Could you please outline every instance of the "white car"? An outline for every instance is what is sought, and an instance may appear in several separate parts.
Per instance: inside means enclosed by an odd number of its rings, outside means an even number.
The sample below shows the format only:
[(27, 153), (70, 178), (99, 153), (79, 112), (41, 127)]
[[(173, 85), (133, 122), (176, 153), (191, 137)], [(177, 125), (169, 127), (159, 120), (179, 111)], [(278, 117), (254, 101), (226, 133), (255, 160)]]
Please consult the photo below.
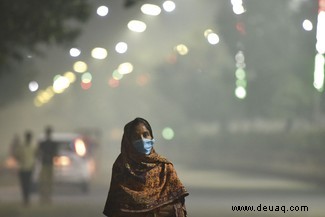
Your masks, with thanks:
[[(57, 144), (58, 148), (58, 154), (54, 157), (53, 162), (54, 170), (53, 179), (54, 185), (74, 185), (80, 188), (84, 192), (88, 192), (91, 179), (94, 172), (95, 165), (94, 160), (91, 154), (92, 146), (91, 142), (81, 135), (73, 133), (52, 133), (52, 140)], [(34, 171), (33, 176), (33, 183), (36, 189), (37, 189), (41, 168), (41, 164), (40, 161), (37, 161)], [(39, 141), (43, 141), (42, 137)]]

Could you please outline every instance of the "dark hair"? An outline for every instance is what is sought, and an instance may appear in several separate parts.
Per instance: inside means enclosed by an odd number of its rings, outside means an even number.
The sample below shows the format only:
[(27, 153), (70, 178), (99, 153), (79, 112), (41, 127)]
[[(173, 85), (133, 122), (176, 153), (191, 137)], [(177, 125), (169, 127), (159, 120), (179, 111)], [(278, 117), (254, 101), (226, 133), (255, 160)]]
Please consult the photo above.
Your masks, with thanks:
[(51, 126), (47, 126), (45, 129), (45, 131), (46, 135), (47, 135), (51, 134), (53, 130)]
[(138, 117), (136, 118), (132, 121), (127, 124), (124, 128), (124, 131), (129, 137), (135, 129), (140, 123), (144, 124), (149, 131), (152, 137), (153, 137), (153, 134), (152, 129), (148, 121), (142, 118)]
[(28, 130), (25, 132), (25, 139), (27, 142), (31, 141), (32, 137), (32, 132)]

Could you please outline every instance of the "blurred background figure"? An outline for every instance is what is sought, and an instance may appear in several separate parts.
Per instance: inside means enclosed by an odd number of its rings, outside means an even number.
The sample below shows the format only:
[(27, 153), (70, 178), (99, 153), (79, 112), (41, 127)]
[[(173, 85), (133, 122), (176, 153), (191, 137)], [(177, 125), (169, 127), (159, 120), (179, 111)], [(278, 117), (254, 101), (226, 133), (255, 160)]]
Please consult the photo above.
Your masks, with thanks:
[[(34, 143), (33, 145), (33, 135), (31, 131), (26, 131), (25, 134), (24, 142), (20, 145), (16, 143), (13, 143), (14, 148), (13, 149), (14, 156), (15, 156), (19, 166), (19, 178), (24, 205), (28, 206), (30, 201), (31, 185), (31, 179), (33, 168), (35, 163), (36, 151), (36, 147)], [(15, 140), (19, 137), (15, 138)]]
[(56, 145), (52, 140), (52, 131), (53, 131), (52, 127), (48, 126), (45, 130), (45, 138), (39, 143), (38, 150), (38, 155), (40, 159), (42, 166), (40, 176), (40, 192), (40, 202), (43, 203), (50, 203), (51, 201), (52, 194), (53, 176), (53, 159), (54, 157), (57, 153), (57, 149)]
[(18, 134), (15, 134), (13, 138), (11, 144), (10, 142), (9, 153), (10, 157), (13, 157), (17, 162), (18, 155), (17, 157), (18, 152), (17, 150), (19, 147), (20, 143), (20, 139)]

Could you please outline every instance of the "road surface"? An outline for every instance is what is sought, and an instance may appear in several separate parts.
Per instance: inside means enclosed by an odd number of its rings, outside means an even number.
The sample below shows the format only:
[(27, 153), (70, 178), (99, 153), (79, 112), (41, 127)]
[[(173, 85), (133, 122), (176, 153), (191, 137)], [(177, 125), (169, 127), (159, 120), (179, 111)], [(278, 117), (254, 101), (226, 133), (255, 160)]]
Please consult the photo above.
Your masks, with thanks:
[[(315, 184), (268, 174), (248, 173), (244, 173), (236, 171), (220, 170), (192, 170), (184, 168), (179, 168), (178, 174), (190, 193), (189, 197), (185, 200), (190, 217), (245, 216), (296, 216), (321, 217), (325, 216), (325, 189)], [(104, 205), (108, 188), (109, 177), (107, 177), (107, 183), (104, 181), (97, 181), (92, 185), (89, 194), (84, 194), (75, 188), (59, 187), (55, 189), (53, 196), (53, 204), (69, 204), (74, 205), (83, 204), (92, 205), (101, 209)], [(0, 186), (0, 203), (13, 203), (20, 204), (20, 193), (17, 184)], [(38, 194), (32, 194), (32, 206), (38, 206)], [(239, 207), (249, 206), (247, 211), (235, 211), (233, 206)]]

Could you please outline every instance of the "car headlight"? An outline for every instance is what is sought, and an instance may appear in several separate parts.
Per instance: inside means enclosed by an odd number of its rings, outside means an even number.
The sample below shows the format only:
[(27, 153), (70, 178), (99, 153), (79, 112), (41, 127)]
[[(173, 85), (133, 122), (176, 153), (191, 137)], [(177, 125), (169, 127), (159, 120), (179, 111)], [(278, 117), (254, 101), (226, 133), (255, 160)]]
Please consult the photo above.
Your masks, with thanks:
[(71, 161), (69, 157), (65, 156), (56, 156), (58, 157), (54, 157), (54, 165), (57, 166), (69, 166), (71, 163)]
[(75, 148), (76, 152), (79, 156), (83, 157), (85, 156), (87, 152), (85, 144), (83, 140), (81, 139), (76, 139), (75, 142)]

